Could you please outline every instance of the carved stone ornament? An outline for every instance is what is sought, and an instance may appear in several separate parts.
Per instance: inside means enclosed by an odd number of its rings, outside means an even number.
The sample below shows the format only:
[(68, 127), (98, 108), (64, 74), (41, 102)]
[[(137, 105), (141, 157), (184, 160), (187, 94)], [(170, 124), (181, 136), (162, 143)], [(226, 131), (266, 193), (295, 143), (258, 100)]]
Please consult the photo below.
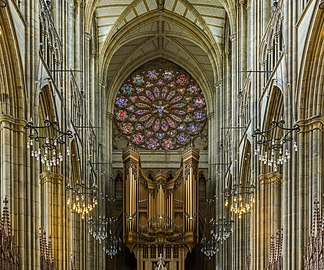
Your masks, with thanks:
[(324, 211), (322, 211), (322, 217), (320, 211), (319, 202), (317, 199), (314, 204), (314, 210), (311, 234), (309, 238), (309, 242), (306, 247), (306, 254), (304, 260), (304, 270), (317, 270), (324, 269), (324, 230), (323, 232), (324, 224), (324, 219), (323, 215)]
[(43, 270), (54, 270), (56, 269), (54, 263), (54, 257), (52, 247), (52, 243), (51, 236), (48, 237), (48, 239), (47, 241), (46, 232), (44, 231), (42, 232), (41, 228), (39, 232), (40, 250), (40, 269)]
[(7, 205), (8, 202), (6, 198), (4, 201), (4, 205), (2, 214), (2, 218), (0, 222), (0, 269), (3, 270), (18, 270), (19, 268), (19, 256), (17, 250), (17, 248), (13, 240), (13, 237), (11, 233), (12, 229), (11, 230), (10, 214)]

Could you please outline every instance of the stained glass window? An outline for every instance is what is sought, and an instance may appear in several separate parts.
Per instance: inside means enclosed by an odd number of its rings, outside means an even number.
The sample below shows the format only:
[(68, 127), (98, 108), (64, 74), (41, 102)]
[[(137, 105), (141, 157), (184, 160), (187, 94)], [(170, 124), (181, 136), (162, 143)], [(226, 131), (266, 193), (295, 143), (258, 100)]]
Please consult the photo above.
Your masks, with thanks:
[(175, 64), (164, 60), (149, 62), (135, 71), (128, 77), (119, 90), (115, 102), (115, 119), (118, 126), (124, 135), (128, 137), (134, 144), (142, 148), (153, 150), (162, 149), (166, 150), (171, 149), (176, 149), (190, 143), (193, 139), (202, 129), (206, 121), (206, 102), (202, 91), (195, 80), (184, 70)]

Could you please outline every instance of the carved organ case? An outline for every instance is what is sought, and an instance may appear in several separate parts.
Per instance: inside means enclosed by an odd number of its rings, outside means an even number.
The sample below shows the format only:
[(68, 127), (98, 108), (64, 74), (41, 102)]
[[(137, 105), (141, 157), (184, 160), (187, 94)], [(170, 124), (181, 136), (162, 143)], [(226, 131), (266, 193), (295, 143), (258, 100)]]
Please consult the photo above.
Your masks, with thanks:
[(137, 259), (137, 269), (149, 270), (155, 268), (159, 259), (164, 261), (167, 269), (184, 269), (184, 264), (187, 253), (191, 251), (198, 241), (198, 207), (199, 197), (198, 169), (199, 155), (197, 149), (190, 148), (183, 152), (181, 166), (173, 178), (168, 177), (164, 172), (160, 171), (156, 174), (154, 178), (150, 175), (146, 175), (141, 167), (139, 154), (130, 147), (123, 153), (124, 171), (125, 169), (123, 188), (123, 208), (124, 212), (123, 225), (123, 239), (125, 244), (130, 250), (134, 252)]

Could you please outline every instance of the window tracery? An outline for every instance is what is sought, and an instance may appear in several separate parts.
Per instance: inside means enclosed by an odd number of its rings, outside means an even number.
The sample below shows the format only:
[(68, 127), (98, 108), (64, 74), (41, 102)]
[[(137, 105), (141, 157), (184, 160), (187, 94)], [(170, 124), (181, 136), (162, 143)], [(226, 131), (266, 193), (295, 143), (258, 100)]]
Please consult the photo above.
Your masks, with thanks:
[(272, 73), (276, 68), (282, 57), (284, 48), (283, 34), (282, 32), (283, 24), (282, 3), (280, 0), (273, 10), (270, 20), (269, 24), (264, 35), (263, 41), (261, 46), (262, 48), (261, 52), (262, 52), (261, 60), (262, 70), (266, 71), (264, 78), (264, 86), (268, 82), (271, 77)]
[(161, 149), (165, 150), (172, 149), (176, 149), (190, 143), (194, 137), (198, 135), (204, 126), (206, 121), (206, 102), (203, 93), (196, 81), (185, 71), (178, 66), (168, 61), (152, 61), (146, 65), (142, 66), (128, 77), (118, 92), (115, 103), (115, 120), (122, 133), (128, 137), (131, 142), (144, 149), (153, 150)]

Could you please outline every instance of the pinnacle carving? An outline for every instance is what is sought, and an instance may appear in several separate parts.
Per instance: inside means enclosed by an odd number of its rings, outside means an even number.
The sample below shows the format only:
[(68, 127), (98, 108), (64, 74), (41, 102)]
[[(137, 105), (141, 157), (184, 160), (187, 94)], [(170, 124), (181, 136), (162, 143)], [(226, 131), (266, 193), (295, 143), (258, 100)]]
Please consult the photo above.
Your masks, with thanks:
[(309, 238), (309, 242), (306, 247), (304, 265), (304, 270), (317, 270), (324, 269), (324, 260), (323, 256), (324, 248), (324, 214), (323, 216), (324, 211), (322, 209), (322, 215), (321, 217), (319, 202), (318, 200), (315, 200), (314, 205), (314, 210), (312, 226), (311, 230), (311, 234)]
[(12, 233), (9, 210), (7, 206), (8, 202), (9, 201), (5, 198), (3, 202), (4, 204), (3, 208), (1, 221), (0, 226), (0, 269), (3, 270), (17, 270), (19, 267), (19, 258), (16, 246), (13, 240)]
[(39, 232), (40, 250), (40, 260), (41, 270), (54, 270), (56, 269), (54, 263), (54, 257), (52, 247), (52, 239), (50, 235), (48, 238), (48, 240), (47, 241), (46, 232), (44, 231), (42, 232), (41, 228)]

